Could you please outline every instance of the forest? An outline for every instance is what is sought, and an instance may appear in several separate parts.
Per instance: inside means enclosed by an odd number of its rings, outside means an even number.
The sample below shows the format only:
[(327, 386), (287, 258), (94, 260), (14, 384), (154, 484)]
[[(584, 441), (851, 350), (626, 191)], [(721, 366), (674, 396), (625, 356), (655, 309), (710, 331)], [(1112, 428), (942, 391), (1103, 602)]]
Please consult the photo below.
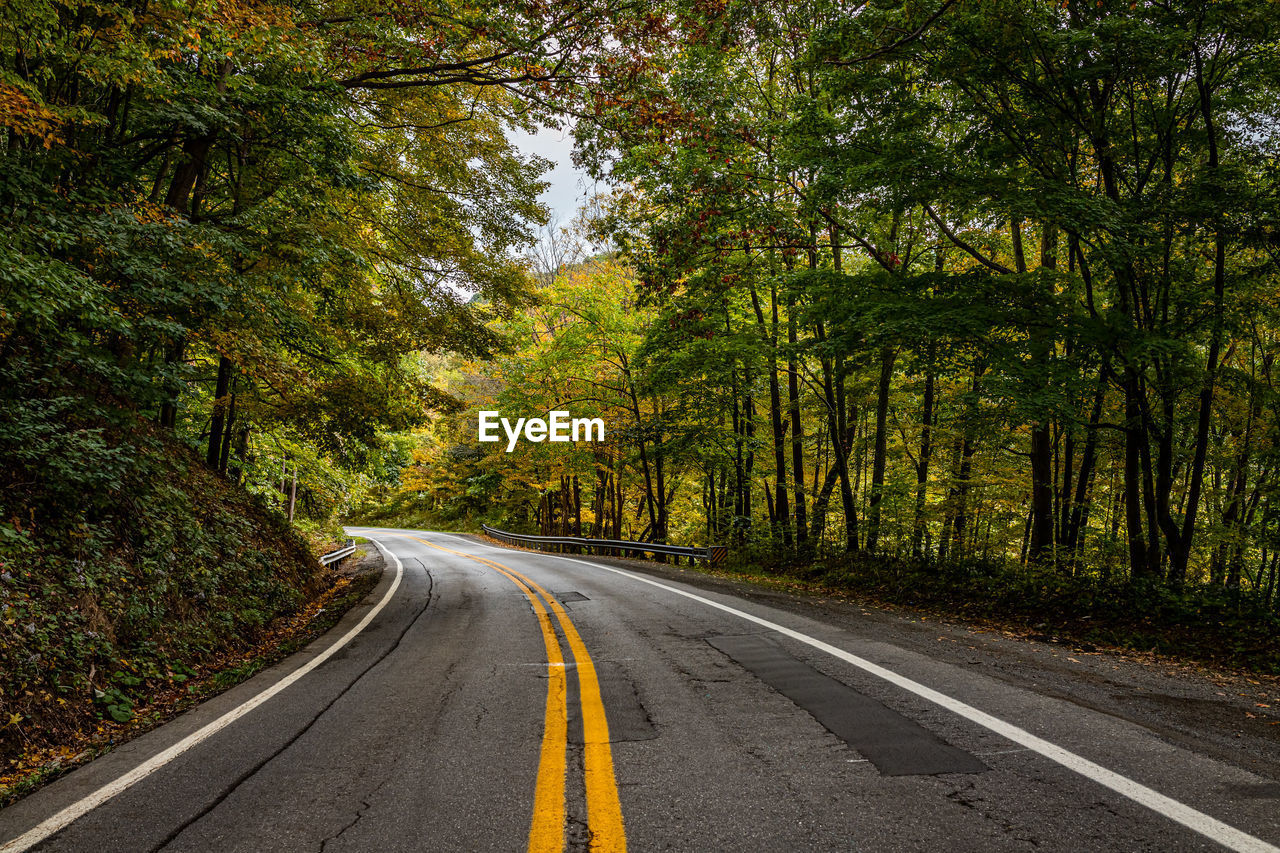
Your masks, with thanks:
[[(545, 104), (582, 74), (587, 55), (607, 34), (585, 24), (602, 16), (599, 7), (510, 3), (452, 7), (244, 0), (20, 0), (0, 5), (0, 219), (0, 700), (0, 802), (16, 755), (46, 739), (133, 717), (139, 698), (182, 686), (199, 668), (250, 653), (279, 621), (320, 605), (335, 583), (314, 558), (340, 536), (339, 515), (365, 482), (396, 478), (398, 451), (384, 436), (422, 424), (445, 401), (416, 368), (418, 360), (443, 351), (481, 359), (501, 346), (488, 321), (530, 299), (518, 251), (544, 213), (537, 200), (544, 163), (517, 154), (505, 134), (551, 116)], [(484, 293), (484, 309), (467, 303)]]
[[(0, 218), (0, 739), (70, 690), (118, 711), (125, 686), (175, 675), (169, 663), (232, 647), (314, 593), (317, 567), (297, 555), (331, 540), (343, 519), (729, 545), (736, 560), (781, 572), (814, 565), (911, 566), (924, 573), (956, 572), (977, 590), (994, 572), (1219, 597), (1273, 636), (1280, 595), (1280, 288), (1280, 7), (1270, 0), (914, 0), (741, 2), (737, 0), (489, 0), (445, 4), (411, 0), (12, 0), (0, 7)], [(510, 134), (544, 125), (573, 130), (576, 162), (606, 187), (569, 225), (552, 224), (538, 198), (549, 163), (516, 150)], [(533, 417), (557, 408), (607, 424), (606, 443), (504, 446), (476, 442), (479, 410)]]
[[(498, 327), (515, 349), (492, 362), (445, 362), (436, 373), (472, 408), (434, 427), (405, 483), (439, 513), (549, 532), (747, 546), (793, 563), (836, 551), (946, 563), (999, 561), (1106, 580), (1221, 587), (1274, 606), (1280, 553), (1276, 443), (1277, 101), (1276, 9), (1268, 4), (944, 3), (932, 8), (802, 3), (738, 8), (662, 21), (660, 36), (682, 44), (589, 99), (577, 124), (580, 157), (614, 186), (571, 227), (549, 231), (534, 258), (541, 306)], [(514, 412), (568, 405), (607, 417), (612, 448), (580, 447), (577, 458), (531, 446), (517, 462), (469, 445), (475, 407), (497, 401)]]

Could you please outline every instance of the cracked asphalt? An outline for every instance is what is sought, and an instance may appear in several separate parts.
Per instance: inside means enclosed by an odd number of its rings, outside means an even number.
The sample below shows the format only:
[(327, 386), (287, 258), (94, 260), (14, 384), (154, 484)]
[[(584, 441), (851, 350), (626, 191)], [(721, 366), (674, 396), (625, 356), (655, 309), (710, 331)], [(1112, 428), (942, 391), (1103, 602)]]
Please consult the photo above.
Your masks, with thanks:
[[(1180, 851), (1224, 849), (1209, 839), (962, 716), (807, 644), (669, 591), (574, 560), (496, 548), (467, 537), (414, 532), (437, 544), (499, 561), (560, 598), (595, 662), (606, 711), (628, 845), (634, 851)], [(526, 847), (539, 760), (549, 675), (539, 625), (524, 594), (509, 579), (476, 562), (385, 531), (369, 532), (404, 563), (403, 583), (379, 615), (343, 649), (279, 694), (35, 847), (44, 851), (511, 851)], [(1117, 656), (1025, 641), (858, 604), (787, 595), (668, 567), (598, 560), (691, 592), (818, 639), (979, 709), (1256, 837), (1263, 845), (1280, 843), (1280, 727), (1269, 707), (1274, 683), (1153, 665)], [(0, 845), (128, 771), (302, 666), (361, 619), (392, 583), (386, 570), (378, 587), (327, 636), (287, 661), (0, 812)], [(811, 711), (827, 683), (865, 696), (895, 756), (938, 740), (977, 759), (974, 772), (897, 775), (850, 746), (881, 733), (832, 734)], [(582, 709), (569, 702), (565, 849), (589, 849), (591, 834), (582, 785)], [(764, 634), (753, 672), (708, 639)], [(778, 672), (800, 678), (802, 689), (790, 690)]]

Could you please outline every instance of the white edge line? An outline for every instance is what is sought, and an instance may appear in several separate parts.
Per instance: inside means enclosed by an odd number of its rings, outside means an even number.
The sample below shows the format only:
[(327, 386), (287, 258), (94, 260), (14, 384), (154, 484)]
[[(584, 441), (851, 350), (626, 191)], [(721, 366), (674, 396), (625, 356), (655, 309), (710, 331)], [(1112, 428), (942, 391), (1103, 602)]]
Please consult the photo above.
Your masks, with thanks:
[[(865, 659), (810, 636), (705, 597), (623, 570), (600, 564), (543, 552), (523, 552), (482, 544), (486, 548), (507, 553), (528, 553), (601, 569), (671, 592), (749, 621), (820, 650), (929, 701), (1033, 751), (1164, 816), (1229, 849), (1243, 853), (1280, 853), (1280, 848), (1249, 834), (1035, 735), (1019, 727)], [(471, 545), (480, 544), (470, 540), (461, 540)]]
[(0, 846), (0, 853), (21, 853), (65, 828), (85, 814), (116, 796), (166, 765), (185, 752), (265, 703), (322, 664), (362, 631), (382, 610), (397, 590), (403, 577), (403, 566), (399, 558), (375, 540), (370, 540), (395, 562), (396, 575), (391, 585), (376, 605), (343, 636), (310, 661), (240, 705), (205, 725), (141, 764), (78, 801), (64, 808), (21, 835)]

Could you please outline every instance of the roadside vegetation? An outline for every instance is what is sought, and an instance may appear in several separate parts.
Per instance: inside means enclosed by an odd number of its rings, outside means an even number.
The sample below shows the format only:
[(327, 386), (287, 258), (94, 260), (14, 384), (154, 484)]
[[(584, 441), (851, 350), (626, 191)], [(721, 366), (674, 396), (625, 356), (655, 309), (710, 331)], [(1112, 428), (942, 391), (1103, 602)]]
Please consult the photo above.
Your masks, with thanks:
[[(1090, 619), (1130, 646), (1167, 643), (1270, 670), (1280, 662), (1280, 402), (1274, 369), (1280, 335), (1278, 9), (1273, 3), (977, 2), (839, 4), (795, 3), (666, 4), (634, 39), (627, 70), (579, 92), (579, 155), (612, 188), (570, 226), (547, 233), (535, 258), (538, 305), (491, 325), (512, 347), (491, 360), (448, 358), (432, 367), (439, 384), (466, 405), (419, 432), (398, 488), (380, 494), (390, 515), (465, 527), (482, 521), (519, 532), (731, 545), (739, 563), (781, 576), (815, 576), (901, 600), (950, 601), (957, 609), (1002, 610), (1031, 623)], [(474, 441), (479, 409), (526, 416), (556, 408), (606, 420), (610, 442), (573, 448), (523, 442), (513, 452)]]
[(1158, 583), (1105, 581), (1088, 573), (1073, 577), (1003, 561), (936, 564), (901, 558), (837, 555), (803, 565), (775, 566), (740, 559), (705, 571), (785, 591), (823, 597), (848, 597), (981, 626), (994, 626), (1022, 637), (1088, 650), (1127, 649), (1223, 669), (1280, 675), (1280, 615), (1260, 602), (1231, 595), (1224, 590), (1201, 586), (1179, 591)]
[(156, 691), (181, 683), (210, 661), (253, 649), (277, 618), (298, 612), (334, 583), (316, 561), (305, 539), (264, 502), (209, 472), (195, 456), (153, 434), (121, 478), (118, 496), (95, 500), (80, 495), (72, 517), (41, 512), (42, 525), (12, 530), (0, 562), (0, 776), (29, 751), (75, 739), (104, 721), (126, 723)]
[[(173, 718), (206, 699), (236, 685), (299, 650), (337, 624), (343, 615), (374, 588), (380, 573), (355, 567), (337, 572), (323, 571), (316, 577), (318, 590), (307, 603), (281, 611), (265, 622), (241, 620), (240, 625), (221, 620), (229, 630), (212, 638), (198, 617), (179, 625), (160, 625), (153, 641), (136, 645), (126, 658), (122, 647), (103, 649), (98, 660), (113, 660), (119, 668), (113, 675), (110, 691), (95, 691), (90, 705), (79, 693), (62, 688), (55, 708), (43, 707), (38, 699), (49, 697), (48, 691), (32, 691), (26, 725), (14, 728), (15, 740), (0, 767), (0, 808), (84, 763)], [(241, 608), (255, 603), (251, 596), (232, 589), (227, 598)], [(203, 631), (207, 636), (198, 639), (191, 635)]]
[[(341, 513), (368, 487), (394, 480), (404, 452), (386, 433), (409, 429), (454, 403), (431, 386), (418, 362), (443, 350), (481, 359), (501, 347), (486, 320), (523, 304), (526, 276), (514, 256), (545, 213), (536, 201), (544, 164), (513, 151), (505, 131), (531, 126), (558, 85), (555, 72), (588, 50), (582, 20), (599, 10), (560, 10), (520, 3), (481, 4), (440, 15), (409, 2), (392, 13), (358, 3), (291, 4), (253, 0), (26, 0), (0, 6), (0, 510), (0, 777), (32, 755), (134, 722), (160, 695), (230, 666), (335, 593), (337, 581), (314, 558), (338, 539)], [(407, 27), (418, 19), (432, 30), (427, 38)]]
[[(215, 0), (26, 0), (0, 7), (0, 756), (135, 715), (145, 695), (250, 647), (333, 589), (315, 562), (345, 519), (474, 530), (482, 520), (510, 530), (730, 546), (739, 567), (1042, 622), (1098, 620), (1121, 642), (1144, 647), (1161, 630), (1241, 665), (1275, 669), (1280, 582), (1280, 398), (1274, 369), (1280, 334), (1279, 6), (1270, 1), (956, 0), (904, 3), (577, 0), (456, 4)], [(606, 189), (573, 225), (537, 232), (543, 161), (518, 154), (507, 138), (545, 121), (574, 128), (579, 160)], [(521, 418), (559, 409), (606, 422), (607, 442), (576, 445), (477, 443), (479, 409)]]

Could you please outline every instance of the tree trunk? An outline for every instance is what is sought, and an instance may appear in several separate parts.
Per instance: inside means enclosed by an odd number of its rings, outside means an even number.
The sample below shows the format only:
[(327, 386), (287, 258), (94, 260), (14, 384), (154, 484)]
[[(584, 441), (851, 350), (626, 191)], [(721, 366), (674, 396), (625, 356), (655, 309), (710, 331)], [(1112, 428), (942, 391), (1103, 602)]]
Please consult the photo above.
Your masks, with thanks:
[(788, 367), (788, 397), (791, 431), (792, 469), (795, 505), (794, 510), (797, 548), (802, 553), (806, 552), (808, 545), (807, 511), (804, 476), (804, 432), (801, 417), (798, 370), (795, 349), (798, 341), (794, 298), (788, 297), (788, 339), (790, 346), (787, 363)]
[(785, 436), (787, 427), (783, 419), (777, 356), (779, 318), (776, 285), (771, 284), (771, 322), (767, 323), (755, 288), (750, 289), (758, 324), (765, 331), (769, 354), (769, 368), (770, 417), (772, 426), (775, 469), (775, 494), (772, 501), (771, 520), (774, 526), (774, 535), (781, 533), (784, 547), (790, 548), (793, 544), (787, 488)]
[[(940, 544), (940, 559), (946, 559), (948, 555), (955, 561), (965, 557), (965, 537), (968, 525), (968, 499), (972, 469), (972, 458), (976, 449), (973, 442), (982, 376), (985, 372), (985, 360), (979, 355), (973, 362), (971, 386), (965, 408), (957, 451), (957, 465), (954, 485), (951, 490), (952, 506), (951, 531), (944, 530)], [(945, 544), (950, 538), (950, 546)]]
[(227, 417), (224, 429), (219, 456), (218, 473), (225, 478), (227, 477), (231, 451), (232, 436), (237, 416), (237, 404), (236, 381), (234, 375), (231, 382), (230, 399), (227, 410)]
[(1027, 559), (1031, 562), (1040, 564), (1049, 562), (1052, 558), (1054, 525), (1053, 498), (1054, 479), (1052, 468), (1052, 444), (1048, 421), (1043, 421), (1034, 425), (1031, 432), (1030, 465), (1032, 482), (1029, 541)]
[(241, 464), (229, 467), (229, 479), (238, 485), (241, 483), (243, 475), (243, 465), (247, 464), (248, 443), (251, 427), (247, 425), (239, 429), (236, 444), (236, 456)]
[(881, 352), (881, 366), (877, 394), (875, 436), (866, 543), (867, 550), (873, 553), (877, 551), (880, 525), (887, 452), (887, 416), (893, 371), (897, 353), (895, 349), (885, 346)]
[[(1168, 545), (1170, 558), (1169, 579), (1172, 585), (1180, 588), (1185, 582), (1199, 504), (1209, 436), (1212, 407), (1224, 324), (1225, 262), (1226, 236), (1220, 226), (1215, 232), (1214, 259), (1213, 320), (1203, 382), (1199, 397), (1199, 407), (1185, 511), (1180, 532)], [(1216, 181), (1219, 164), (1218, 142), (1208, 82), (1205, 78), (1198, 46), (1194, 51), (1196, 78), (1201, 116), (1205, 127), (1208, 146), (1207, 170), (1210, 177)]]
[(636, 390), (627, 359), (623, 355), (621, 364), (627, 386), (632, 412), (637, 428), (637, 438), (639, 455), (644, 479), (646, 504), (648, 511), (650, 529), (657, 527), (657, 512), (650, 461), (642, 424), (643, 420)]
[(574, 474), (572, 480), (573, 499), (574, 509), (574, 525), (573, 536), (582, 536), (582, 511), (581, 488), (578, 474)]
[[(176, 427), (176, 422), (178, 403), (182, 390), (181, 383), (168, 376), (165, 383), (166, 398), (162, 404), (158, 419), (159, 426), (171, 430)], [(173, 343), (166, 354), (165, 363), (171, 366), (185, 362), (186, 339), (184, 335)]]
[(206, 465), (211, 469), (217, 471), (221, 460), (224, 426), (229, 405), (229, 392), (232, 373), (232, 363), (226, 356), (220, 356), (218, 367), (206, 456)]
[(1096, 462), (1096, 452), (1098, 437), (1098, 430), (1105, 394), (1105, 382), (1100, 375), (1098, 382), (1088, 423), (1074, 498), (1070, 503), (1070, 516), (1064, 544), (1074, 561), (1087, 515), (1088, 488)]
[[(1054, 523), (1053, 500), (1055, 480), (1052, 468), (1053, 445), (1048, 417), (1040, 417), (1032, 428), (1030, 448), (1032, 485), (1031, 494), (1031, 525), (1027, 559), (1040, 564), (1051, 561), (1054, 538)], [(1033, 327), (1033, 358), (1047, 369), (1053, 354), (1053, 334), (1052, 329)], [(1041, 230), (1041, 269), (1056, 269), (1057, 230), (1046, 223)], [(1025, 262), (1021, 254), (1020, 229), (1015, 221), (1014, 232), (1017, 238), (1019, 272), (1025, 271)], [(1042, 389), (1046, 387), (1037, 381), (1037, 386)]]
[[(744, 466), (744, 491), (743, 495), (745, 524), (744, 534), (752, 526), (753, 500), (753, 482), (755, 454), (754, 450), (755, 422), (755, 414), (754, 397), (748, 392), (745, 399), (745, 430), (747, 450)], [(748, 370), (745, 379), (745, 386), (750, 389), (752, 378)]]
[(922, 409), (922, 426), (917, 468), (917, 482), (912, 539), (912, 556), (921, 557), (925, 527), (924, 513), (926, 502), (930, 463), (933, 449), (932, 440), (936, 375), (931, 367), (926, 375)]
[(1146, 434), (1140, 406), (1138, 378), (1131, 367), (1125, 366), (1123, 388), (1125, 399), (1124, 495), (1125, 527), (1127, 533), (1131, 578), (1138, 579), (1152, 574), (1150, 565), (1142, 513), (1142, 441)]

